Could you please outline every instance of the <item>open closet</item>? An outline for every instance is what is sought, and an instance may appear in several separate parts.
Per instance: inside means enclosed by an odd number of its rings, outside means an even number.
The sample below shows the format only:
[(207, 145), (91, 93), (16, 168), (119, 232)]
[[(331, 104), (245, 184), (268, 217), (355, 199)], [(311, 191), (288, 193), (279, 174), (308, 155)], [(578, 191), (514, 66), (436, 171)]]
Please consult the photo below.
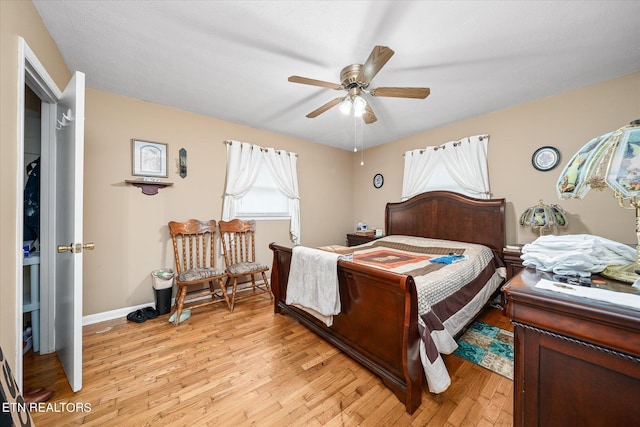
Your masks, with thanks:
[(23, 273), (23, 355), (31, 350), (37, 353), (40, 352), (41, 327), (40, 322), (40, 183), (41, 129), (41, 99), (25, 84), (24, 143), (24, 184), (23, 231), (23, 248), (24, 252)]

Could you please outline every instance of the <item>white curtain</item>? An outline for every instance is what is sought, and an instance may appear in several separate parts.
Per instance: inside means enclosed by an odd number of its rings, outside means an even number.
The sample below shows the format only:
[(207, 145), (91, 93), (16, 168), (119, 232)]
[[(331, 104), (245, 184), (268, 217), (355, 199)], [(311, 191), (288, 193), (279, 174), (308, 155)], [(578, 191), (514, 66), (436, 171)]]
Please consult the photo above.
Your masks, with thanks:
[(442, 160), (452, 178), (464, 189), (475, 197), (487, 199), (490, 197), (488, 173), (488, 159), (487, 155), (488, 135), (479, 135), (465, 138), (457, 142), (452, 144), (453, 149), (449, 150), (448, 149), (442, 150)]
[(264, 151), (264, 160), (272, 175), (279, 190), (288, 197), (291, 216), (290, 233), (291, 239), (295, 245), (300, 245), (300, 202), (297, 178), (297, 155), (281, 150), (277, 150), (269, 148)]
[(226, 186), (223, 201), (222, 221), (228, 221), (236, 217), (236, 201), (244, 196), (250, 190), (256, 179), (260, 167), (266, 165), (269, 169), (279, 190), (289, 199), (289, 205), (291, 216), (290, 232), (291, 238), (295, 245), (300, 245), (300, 209), (297, 176), (297, 154), (271, 148), (267, 149), (247, 143), (235, 141), (226, 141), (227, 147), (227, 165)]
[(261, 147), (247, 143), (235, 141), (226, 141), (227, 151), (227, 165), (226, 186), (223, 201), (222, 221), (228, 221), (236, 217), (236, 201), (245, 195), (251, 188), (257, 176), (263, 158)]
[(428, 147), (424, 149), (405, 152), (405, 164), (403, 180), (402, 200), (406, 200), (418, 194), (435, 189), (429, 186), (435, 167), (441, 163), (445, 166), (451, 180), (472, 197), (488, 199), (490, 195), (488, 172), (488, 160), (487, 153), (489, 135), (476, 135), (456, 141), (451, 141), (436, 147)]
[(402, 201), (406, 200), (425, 191), (424, 187), (430, 180), (435, 169), (436, 163), (439, 157), (433, 146), (425, 149), (419, 149), (408, 151), (404, 154), (404, 171), (402, 193)]

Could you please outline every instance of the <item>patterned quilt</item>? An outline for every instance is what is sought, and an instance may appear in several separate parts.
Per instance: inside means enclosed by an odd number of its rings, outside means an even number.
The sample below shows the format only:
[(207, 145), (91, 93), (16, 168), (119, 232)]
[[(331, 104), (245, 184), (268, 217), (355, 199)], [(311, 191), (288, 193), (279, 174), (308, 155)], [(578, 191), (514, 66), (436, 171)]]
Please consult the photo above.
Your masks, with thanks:
[(457, 347), (454, 337), (462, 328), (472, 320), (488, 300), (506, 275), (501, 261), (495, 258), (491, 249), (481, 245), (408, 236), (387, 236), (369, 243), (353, 247), (353, 261), (374, 267), (413, 276), (416, 286), (418, 301), (418, 324), (422, 340), (420, 346), (421, 358), (430, 391), (439, 393), (447, 389), (451, 381), (443, 361), (440, 355), (452, 353)]

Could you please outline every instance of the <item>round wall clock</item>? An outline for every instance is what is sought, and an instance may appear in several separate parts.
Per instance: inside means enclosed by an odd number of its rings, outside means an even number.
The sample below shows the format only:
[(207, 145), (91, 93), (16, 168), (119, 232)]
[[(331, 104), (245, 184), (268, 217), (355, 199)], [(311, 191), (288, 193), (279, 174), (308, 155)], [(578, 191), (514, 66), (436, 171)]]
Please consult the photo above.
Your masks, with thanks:
[(539, 148), (533, 153), (532, 158), (532, 164), (535, 169), (542, 171), (548, 171), (554, 168), (559, 164), (560, 158), (560, 152), (555, 147), (549, 146), (544, 146)]
[(374, 175), (373, 180), (373, 186), (378, 189), (379, 187), (380, 189), (383, 185), (384, 181), (383, 175), (379, 173), (378, 173)]

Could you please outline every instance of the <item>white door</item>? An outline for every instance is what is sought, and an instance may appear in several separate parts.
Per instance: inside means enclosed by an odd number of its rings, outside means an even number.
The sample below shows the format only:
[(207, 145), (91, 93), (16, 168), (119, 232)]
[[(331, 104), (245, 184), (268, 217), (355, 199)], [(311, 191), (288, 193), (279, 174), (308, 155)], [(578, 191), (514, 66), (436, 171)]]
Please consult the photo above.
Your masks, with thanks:
[(79, 391), (82, 387), (82, 327), (83, 269), (83, 173), (84, 139), (85, 75), (76, 71), (57, 104), (56, 144), (53, 152), (56, 158), (54, 175), (55, 183), (55, 239), (57, 250), (55, 257), (56, 282), (55, 297), (55, 345), (58, 356), (73, 391)]

